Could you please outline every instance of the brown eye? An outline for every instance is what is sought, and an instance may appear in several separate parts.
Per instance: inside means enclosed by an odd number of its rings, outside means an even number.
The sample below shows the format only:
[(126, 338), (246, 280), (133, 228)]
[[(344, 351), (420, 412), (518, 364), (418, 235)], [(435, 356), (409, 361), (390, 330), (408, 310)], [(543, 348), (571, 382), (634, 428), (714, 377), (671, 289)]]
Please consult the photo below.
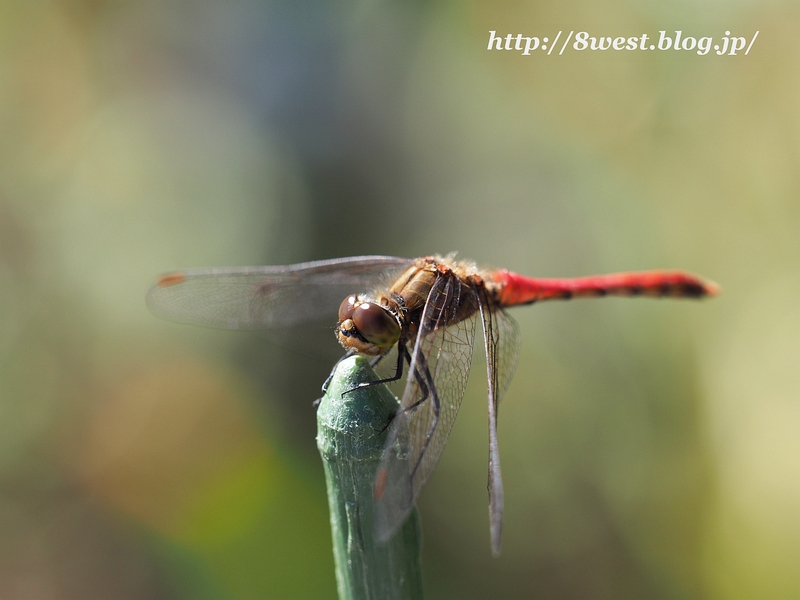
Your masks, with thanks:
[(387, 310), (376, 304), (370, 303), (362, 303), (354, 310), (352, 318), (358, 331), (366, 340), (380, 347), (388, 348), (392, 346), (400, 339), (400, 326), (391, 314)]
[(350, 295), (340, 304), (338, 315), (340, 324), (341, 323), (348, 319), (352, 319), (355, 305), (357, 299), (356, 295)]

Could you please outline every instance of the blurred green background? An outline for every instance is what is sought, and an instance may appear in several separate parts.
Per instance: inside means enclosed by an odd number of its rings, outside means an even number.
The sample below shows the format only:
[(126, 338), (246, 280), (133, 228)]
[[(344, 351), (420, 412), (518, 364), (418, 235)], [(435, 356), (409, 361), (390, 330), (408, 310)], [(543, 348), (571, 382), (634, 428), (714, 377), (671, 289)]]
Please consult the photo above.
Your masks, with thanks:
[[(800, 140), (800, 6), (790, 2), (412, 2), (1, 0), (0, 5), (0, 597), (4, 599), (120, 598), (241, 599), (336, 597), (322, 468), (315, 446), (313, 402), (337, 352), (331, 326), (314, 337), (311, 352), (291, 337), (205, 330), (159, 321), (145, 308), (144, 291), (158, 273), (182, 267), (275, 264), (370, 253), (413, 256), (454, 251), (483, 264), (543, 277), (663, 267), (688, 269), (721, 283), (723, 296), (703, 303), (614, 299), (544, 305), (514, 310), (524, 336), (520, 367), (499, 414), (507, 509), (503, 554), (494, 560), (489, 549), (486, 483), (487, 446), (485, 372), (477, 367), (442, 463), (420, 499), (428, 598), (800, 598)], [(748, 56), (700, 56), (691, 52), (566, 52), (561, 57), (486, 50), (489, 30), (552, 37), (560, 28), (616, 37), (679, 31), (691, 36), (760, 35)]]

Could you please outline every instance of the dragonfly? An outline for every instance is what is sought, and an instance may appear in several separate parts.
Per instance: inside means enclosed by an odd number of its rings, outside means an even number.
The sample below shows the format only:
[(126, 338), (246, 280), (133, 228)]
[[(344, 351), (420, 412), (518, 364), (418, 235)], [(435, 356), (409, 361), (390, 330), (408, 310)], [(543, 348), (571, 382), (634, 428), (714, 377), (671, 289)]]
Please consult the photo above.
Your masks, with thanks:
[(504, 501), (497, 433), (498, 405), (512, 379), (520, 349), (519, 327), (505, 309), (544, 301), (607, 296), (701, 298), (719, 293), (717, 284), (681, 271), (650, 271), (555, 279), (526, 277), (503, 269), (483, 269), (452, 254), (411, 259), (387, 256), (359, 256), (281, 266), (193, 269), (161, 275), (147, 292), (147, 304), (156, 315), (174, 321), (228, 329), (266, 329), (293, 326), (333, 315), (338, 305), (338, 322), (333, 332), (348, 356), (357, 353), (371, 358), (374, 365), (395, 348), (397, 359), (394, 375), (362, 386), (406, 379), (396, 414), (388, 426), (387, 439), (374, 484), (375, 520), (379, 539), (386, 541), (401, 527), (439, 461), (464, 396), (471, 365), (478, 320), (483, 333), (488, 381), (489, 445), (488, 485), (491, 544), (494, 555), (500, 552)]

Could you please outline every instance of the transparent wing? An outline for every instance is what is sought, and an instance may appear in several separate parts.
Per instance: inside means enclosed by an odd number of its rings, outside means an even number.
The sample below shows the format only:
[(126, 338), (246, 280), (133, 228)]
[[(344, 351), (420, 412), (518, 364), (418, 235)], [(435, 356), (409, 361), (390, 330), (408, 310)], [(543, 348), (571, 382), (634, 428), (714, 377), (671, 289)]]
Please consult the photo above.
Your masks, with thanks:
[[(456, 277), (440, 277), (433, 286), (428, 297), (411, 357), (406, 385), (397, 415), (393, 420), (383, 457), (376, 479), (375, 502), (377, 535), (380, 540), (388, 540), (403, 523), (440, 458), (463, 398), (470, 369), (477, 316), (477, 297), (474, 291), (462, 285)], [(469, 318), (458, 320), (457, 309), (461, 302), (472, 303), (476, 310)]]
[(521, 339), (517, 322), (503, 309), (496, 308), (492, 311), (483, 311), (489, 314), (489, 324), (484, 317), (483, 324), (486, 344), (490, 338), (487, 334), (487, 328), (491, 328), (495, 359), (493, 366), (491, 360), (487, 364), (493, 371), (494, 389), (498, 404), (502, 400), (513, 377), (518, 362)]
[(483, 328), (487, 363), (489, 434), (489, 468), (488, 479), (490, 524), (492, 548), (494, 555), (499, 555), (502, 537), (502, 525), (504, 505), (504, 496), (500, 464), (497, 428), (498, 405), (506, 391), (515, 370), (519, 352), (520, 338), (517, 324), (503, 309), (495, 307), (484, 290), (481, 294), (480, 308)]
[(412, 263), (411, 259), (383, 256), (361, 256), (281, 266), (208, 269), (195, 269), (163, 275), (149, 289), (147, 295), (148, 307), (157, 315), (168, 320), (226, 329), (259, 329), (295, 325), (303, 322), (328, 318), (335, 314), (342, 300), (349, 294), (368, 291), (399, 270)]

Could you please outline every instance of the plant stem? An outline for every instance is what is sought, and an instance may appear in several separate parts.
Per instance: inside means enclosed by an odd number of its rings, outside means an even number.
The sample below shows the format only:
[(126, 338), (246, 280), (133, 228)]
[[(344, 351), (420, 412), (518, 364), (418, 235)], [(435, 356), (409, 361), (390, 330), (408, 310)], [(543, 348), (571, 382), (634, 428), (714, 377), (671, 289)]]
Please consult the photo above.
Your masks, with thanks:
[(422, 600), (422, 589), (420, 560), (421, 532), (416, 508), (395, 536), (386, 543), (377, 543), (374, 528), (373, 489), (376, 471), (380, 461), (387, 435), (387, 425), (397, 410), (398, 402), (385, 385), (374, 385), (343, 394), (360, 383), (377, 380), (378, 376), (364, 357), (354, 356), (339, 363), (317, 410), (318, 431), (317, 444), (323, 459), (328, 490), (338, 591), (341, 600)]

